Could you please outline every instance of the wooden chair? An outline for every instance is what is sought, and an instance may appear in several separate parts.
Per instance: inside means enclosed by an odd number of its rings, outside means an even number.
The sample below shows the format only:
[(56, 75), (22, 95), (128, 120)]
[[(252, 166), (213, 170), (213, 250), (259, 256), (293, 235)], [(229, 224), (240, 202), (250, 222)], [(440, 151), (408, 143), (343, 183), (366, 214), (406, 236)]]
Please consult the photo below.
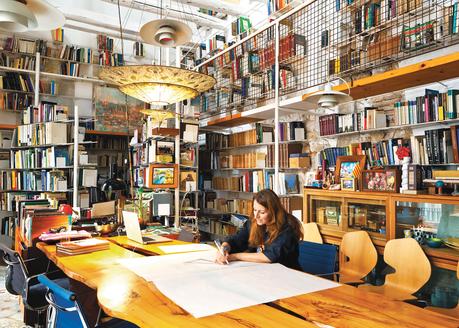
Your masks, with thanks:
[[(433, 311), (438, 313), (459, 319), (459, 300), (458, 303), (455, 308), (445, 308), (429, 306), (425, 308), (426, 310)], [(459, 279), (459, 262), (458, 262), (456, 274), (457, 275), (457, 279)]]
[(367, 232), (363, 231), (356, 231), (354, 232), (349, 232), (344, 235), (341, 242), (339, 250), (339, 282), (343, 283), (356, 284), (363, 283), (362, 279), (376, 266), (377, 260), (377, 252)]
[(385, 247), (384, 254), (384, 261), (394, 269), (396, 273), (387, 274), (384, 285), (380, 286), (358, 286), (367, 291), (383, 294), (388, 297), (394, 300), (410, 300), (417, 299), (412, 294), (419, 290), (429, 279), (431, 274), (431, 266), (429, 261), (423, 250), (414, 238), (403, 238), (388, 241)]
[(315, 222), (311, 222), (309, 223), (303, 223), (303, 229), (304, 235), (303, 240), (305, 241), (317, 243), (322, 244), (323, 242), (321, 235), (319, 231), (318, 226)]

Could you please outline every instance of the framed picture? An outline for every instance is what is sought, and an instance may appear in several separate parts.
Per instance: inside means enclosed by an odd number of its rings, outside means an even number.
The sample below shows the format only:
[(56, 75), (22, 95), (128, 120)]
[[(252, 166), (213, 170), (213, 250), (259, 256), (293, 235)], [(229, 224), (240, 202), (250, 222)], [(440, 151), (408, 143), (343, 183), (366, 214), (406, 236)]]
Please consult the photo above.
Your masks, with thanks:
[(156, 144), (156, 160), (157, 162), (166, 163), (173, 163), (174, 161), (175, 147), (175, 142), (167, 141), (157, 141)]
[(149, 185), (146, 187), (153, 188), (176, 188), (178, 184), (178, 168), (177, 164), (150, 164), (149, 169)]
[(338, 156), (335, 171), (335, 183), (339, 184), (342, 178), (353, 178), (360, 179), (360, 173), (365, 167), (366, 155), (355, 155), (353, 156)]
[(341, 190), (350, 191), (354, 191), (356, 190), (355, 181), (358, 180), (354, 178), (350, 178), (346, 177), (347, 178), (341, 178)]
[(361, 190), (364, 191), (392, 192), (396, 193), (399, 191), (400, 179), (400, 171), (397, 169), (383, 169), (381, 170), (366, 170), (362, 171)]

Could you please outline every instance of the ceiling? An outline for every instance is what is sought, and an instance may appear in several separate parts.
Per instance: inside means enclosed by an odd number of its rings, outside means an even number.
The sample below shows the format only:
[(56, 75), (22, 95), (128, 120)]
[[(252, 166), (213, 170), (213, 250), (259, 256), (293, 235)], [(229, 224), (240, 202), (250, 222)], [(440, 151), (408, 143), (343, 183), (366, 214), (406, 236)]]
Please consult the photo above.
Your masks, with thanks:
[[(77, 1), (59, 0), (46, 0), (62, 11), (66, 17), (66, 23), (65, 28), (80, 29), (88, 32), (92, 29), (99, 33), (101, 28), (114, 31), (118, 34), (119, 26), (118, 9), (117, 5), (119, 1), (123, 32), (127, 38), (138, 38), (138, 32), (143, 24), (151, 20), (163, 17), (172, 18), (185, 22), (192, 28), (193, 34), (192, 44), (204, 42), (213, 35), (229, 33), (232, 22), (240, 15), (249, 16), (255, 26), (267, 18), (265, 0), (228, 0), (222, 1), (212, 0), (81, 0)], [(199, 12), (199, 8), (205, 8), (227, 14), (228, 17), (212, 16)]]

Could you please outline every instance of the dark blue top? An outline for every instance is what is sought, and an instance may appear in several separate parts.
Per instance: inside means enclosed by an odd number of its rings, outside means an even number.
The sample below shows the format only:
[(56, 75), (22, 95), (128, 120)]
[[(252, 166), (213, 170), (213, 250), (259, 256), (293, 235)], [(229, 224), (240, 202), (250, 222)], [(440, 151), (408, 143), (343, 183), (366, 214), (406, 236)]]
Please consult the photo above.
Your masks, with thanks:
[[(269, 237), (268, 232), (265, 232), (264, 239), (264, 250), (261, 252), (273, 263), (279, 263), (293, 269), (300, 269), (298, 261), (299, 250), (297, 238), (293, 229), (287, 222), (277, 237), (273, 240), (271, 244), (266, 244)], [(228, 237), (226, 241), (231, 245), (231, 253), (247, 252), (252, 253), (257, 252), (257, 248), (248, 246), (248, 242), (250, 233), (251, 220), (247, 220), (243, 227), (239, 230), (237, 234)]]

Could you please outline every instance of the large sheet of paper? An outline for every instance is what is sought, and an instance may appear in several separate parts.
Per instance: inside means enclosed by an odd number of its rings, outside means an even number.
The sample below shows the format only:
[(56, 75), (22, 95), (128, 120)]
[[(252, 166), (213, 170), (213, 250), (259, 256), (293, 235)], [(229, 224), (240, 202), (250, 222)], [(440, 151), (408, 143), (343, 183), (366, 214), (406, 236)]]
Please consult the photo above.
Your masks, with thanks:
[(199, 244), (194, 243), (190, 244), (178, 245), (158, 246), (163, 252), (167, 254), (176, 253), (190, 252), (199, 251), (206, 251), (214, 249), (212, 246), (205, 244)]
[(181, 307), (197, 318), (273, 301), (280, 299), (340, 286), (337, 283), (287, 268), (279, 264), (264, 264), (245, 262), (232, 262), (228, 265), (219, 265), (214, 262), (216, 251), (208, 251), (120, 260), (121, 264), (149, 282), (153, 282), (161, 292)]

